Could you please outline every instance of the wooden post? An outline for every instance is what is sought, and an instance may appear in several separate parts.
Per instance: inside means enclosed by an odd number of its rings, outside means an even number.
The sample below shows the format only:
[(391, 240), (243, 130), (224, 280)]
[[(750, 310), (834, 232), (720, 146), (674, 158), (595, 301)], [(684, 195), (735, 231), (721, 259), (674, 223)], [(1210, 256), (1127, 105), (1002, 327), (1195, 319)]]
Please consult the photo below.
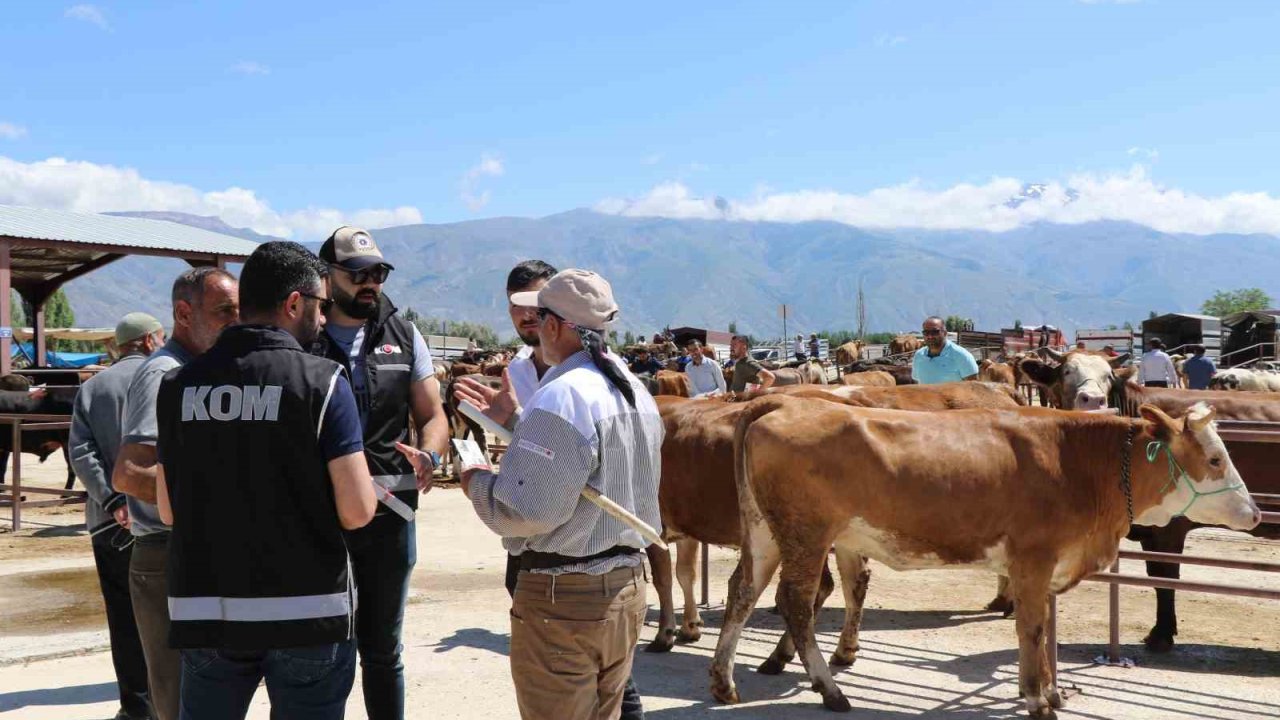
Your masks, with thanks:
[[(1118, 584), (1109, 584), (1109, 642), (1108, 659), (1113, 665), (1121, 662), (1119, 647), (1120, 637), (1120, 593)], [(1118, 557), (1109, 570), (1113, 573), (1118, 573), (1120, 569), (1120, 562)]]
[(12, 481), (11, 485), (13, 502), (12, 509), (12, 528), (15, 533), (20, 530), (21, 522), (22, 489), (21, 474), (21, 444), (22, 434), (20, 421), (11, 422), (12, 450), (10, 454), (12, 458)]
[(45, 308), (47, 303), (47, 299), (33, 305), (33, 311), (34, 317), (32, 322), (34, 337), (35, 363), (37, 367), (48, 367), (47, 354), (47, 344), (45, 320)]
[[(12, 329), (11, 286), (11, 241), (7, 239), (0, 239), (0, 327)], [(0, 338), (0, 375), (8, 375), (12, 370), (12, 338), (7, 334)]]
[(709, 608), (709, 543), (702, 543), (701, 556), (702, 573), (701, 582), (701, 604)]

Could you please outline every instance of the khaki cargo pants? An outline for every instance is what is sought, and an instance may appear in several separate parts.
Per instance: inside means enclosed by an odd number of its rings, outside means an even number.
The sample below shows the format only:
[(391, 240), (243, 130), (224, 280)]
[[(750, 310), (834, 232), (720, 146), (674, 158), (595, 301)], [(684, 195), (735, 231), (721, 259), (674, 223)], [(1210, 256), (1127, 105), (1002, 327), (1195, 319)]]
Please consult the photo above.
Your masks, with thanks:
[(646, 610), (646, 581), (641, 567), (621, 568), (604, 575), (568, 574), (557, 576), (520, 572), (511, 613), (511, 667), (521, 717), (525, 720), (615, 720), (620, 714), (623, 691), (631, 672), (633, 655)]

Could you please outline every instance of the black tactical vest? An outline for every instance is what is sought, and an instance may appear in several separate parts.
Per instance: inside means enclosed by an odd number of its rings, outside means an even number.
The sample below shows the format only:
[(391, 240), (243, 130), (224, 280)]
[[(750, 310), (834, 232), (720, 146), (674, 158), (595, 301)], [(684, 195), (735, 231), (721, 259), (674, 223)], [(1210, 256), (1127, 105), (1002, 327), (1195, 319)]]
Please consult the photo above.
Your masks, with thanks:
[(291, 335), (276, 327), (238, 326), (225, 329), (212, 350), (167, 374), (158, 395), (159, 451), (175, 516), (175, 526), (169, 545), (170, 644), (177, 648), (265, 649), (339, 642), (351, 637), (354, 600), (348, 556), (326, 464), (319, 449), (319, 428), (342, 367), (306, 353)]
[[(365, 424), (364, 431), (365, 453), (370, 472), (375, 482), (391, 490), (397, 497), (417, 509), (419, 496), (412, 464), (395, 447), (395, 441), (410, 443), (410, 391), (414, 358), (413, 325), (396, 315), (397, 309), (384, 294), (379, 303), (377, 316), (366, 323), (363, 344), (360, 351), (364, 355), (365, 395), (357, 397)], [(311, 348), (311, 352), (339, 363), (351, 374), (350, 357), (323, 331)], [(380, 505), (378, 514), (392, 514)]]

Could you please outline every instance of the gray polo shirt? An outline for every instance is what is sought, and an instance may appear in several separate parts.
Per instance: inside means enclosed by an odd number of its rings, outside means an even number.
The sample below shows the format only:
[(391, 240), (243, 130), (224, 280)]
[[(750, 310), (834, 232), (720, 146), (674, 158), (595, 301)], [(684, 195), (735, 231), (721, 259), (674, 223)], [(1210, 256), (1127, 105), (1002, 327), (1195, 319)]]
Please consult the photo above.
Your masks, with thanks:
[[(154, 446), (158, 438), (158, 424), (156, 414), (156, 403), (162, 379), (168, 371), (181, 366), (192, 358), (185, 348), (174, 339), (170, 339), (165, 346), (153, 354), (138, 370), (129, 387), (125, 403), (121, 434), (121, 445), (134, 443)], [(127, 500), (133, 536), (142, 536), (169, 531), (169, 527), (162, 522), (156, 506), (129, 496)]]
[(91, 498), (86, 504), (86, 525), (91, 530), (112, 519), (110, 514), (128, 498), (115, 491), (110, 481), (120, 445), (122, 413), (126, 395), (133, 378), (146, 359), (145, 355), (134, 353), (121, 358), (104, 371), (89, 379), (76, 394), (69, 437), (69, 454), (72, 467)]

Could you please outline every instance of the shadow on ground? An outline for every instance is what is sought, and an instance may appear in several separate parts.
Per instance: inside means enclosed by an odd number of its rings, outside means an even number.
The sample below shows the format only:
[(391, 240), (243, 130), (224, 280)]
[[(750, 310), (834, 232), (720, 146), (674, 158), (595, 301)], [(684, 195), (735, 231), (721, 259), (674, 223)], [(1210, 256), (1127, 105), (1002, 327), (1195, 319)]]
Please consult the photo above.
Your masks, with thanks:
[(34, 706), (51, 706), (76, 705), (108, 702), (119, 697), (119, 690), (114, 682), (87, 685), (67, 686), (67, 687), (0, 693), (0, 712), (4, 712)]

